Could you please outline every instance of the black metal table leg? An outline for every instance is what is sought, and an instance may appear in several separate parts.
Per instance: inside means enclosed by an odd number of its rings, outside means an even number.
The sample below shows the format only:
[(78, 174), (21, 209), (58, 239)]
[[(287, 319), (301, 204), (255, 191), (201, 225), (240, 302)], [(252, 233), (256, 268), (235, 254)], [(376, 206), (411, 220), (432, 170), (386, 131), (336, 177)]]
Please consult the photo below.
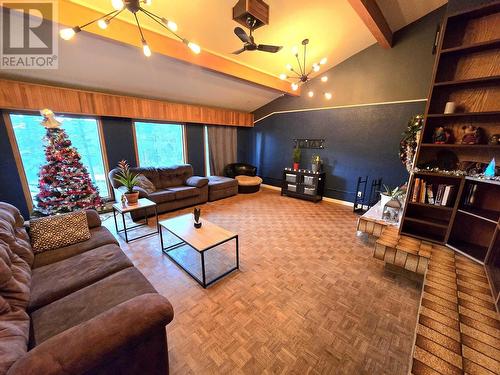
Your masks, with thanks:
[(203, 251), (199, 254), (201, 254), (201, 258), (202, 272), (202, 280), (203, 284), (202, 284), (205, 289), (207, 287), (206, 280), (205, 266), (204, 251)]
[(115, 227), (117, 234), (118, 232), (118, 226), (116, 216), (116, 210), (113, 206), (113, 212)]
[(235, 239), (236, 241), (236, 268), (239, 269), (239, 239), (237, 234)]
[(127, 229), (125, 219), (125, 215), (122, 213), (121, 212), (122, 220), (124, 228), (125, 239), (126, 243), (130, 242), (128, 240)]

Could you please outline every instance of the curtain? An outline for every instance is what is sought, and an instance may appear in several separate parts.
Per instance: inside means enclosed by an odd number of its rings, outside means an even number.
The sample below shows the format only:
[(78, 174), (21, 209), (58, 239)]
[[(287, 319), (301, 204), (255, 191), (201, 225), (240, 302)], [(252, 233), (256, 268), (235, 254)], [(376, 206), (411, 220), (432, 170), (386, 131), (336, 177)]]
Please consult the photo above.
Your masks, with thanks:
[(237, 128), (230, 126), (208, 126), (208, 139), (209, 155), (210, 171), (212, 175), (220, 176), (223, 175), (223, 170), (226, 165), (236, 162), (237, 154)]

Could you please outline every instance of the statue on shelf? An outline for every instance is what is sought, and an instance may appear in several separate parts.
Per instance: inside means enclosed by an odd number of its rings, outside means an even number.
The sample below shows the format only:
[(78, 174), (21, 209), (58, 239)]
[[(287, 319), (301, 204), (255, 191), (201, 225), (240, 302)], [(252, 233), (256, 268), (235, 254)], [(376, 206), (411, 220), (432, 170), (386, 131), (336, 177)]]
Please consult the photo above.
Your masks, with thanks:
[(451, 143), (452, 139), (452, 133), (447, 129), (441, 126), (439, 126), (434, 130), (433, 139), (433, 143), (436, 144), (446, 144)]
[(482, 129), (478, 127), (476, 127), (472, 125), (467, 125), (462, 127), (462, 129), (464, 132), (461, 143), (464, 144), (474, 145), (475, 144), (480, 144), (482, 139)]

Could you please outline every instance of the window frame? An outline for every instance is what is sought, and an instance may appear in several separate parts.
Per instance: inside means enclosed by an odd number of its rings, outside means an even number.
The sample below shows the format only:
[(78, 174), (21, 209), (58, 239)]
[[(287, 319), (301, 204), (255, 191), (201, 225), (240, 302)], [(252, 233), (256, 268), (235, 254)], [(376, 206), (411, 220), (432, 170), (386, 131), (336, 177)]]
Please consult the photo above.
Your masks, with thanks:
[(184, 122), (165, 121), (145, 119), (132, 119), (132, 129), (133, 139), (135, 154), (136, 163), (137, 167), (141, 167), (138, 146), (136, 130), (136, 122), (143, 123), (150, 123), (166, 125), (174, 125), (181, 126), (182, 136), (182, 141), (183, 157), (182, 163), (186, 165), (188, 158), (188, 152), (186, 134), (186, 123)]
[[(40, 113), (35, 111), (21, 110), (7, 110), (2, 113), (9, 141), (14, 157), (17, 170), (21, 183), (24, 197), (30, 212), (34, 210), (34, 204), (29, 187), (29, 185), (18, 144), (12, 124), (10, 116), (13, 115), (23, 115), (40, 116)], [(109, 169), (106, 146), (103, 131), (101, 117), (88, 116), (68, 113), (58, 112), (59, 114), (73, 118), (79, 118), (95, 120), (97, 125), (98, 136), (105, 175), (109, 175)], [(99, 195), (106, 202), (113, 199), (113, 193), (109, 178), (105, 178), (106, 184), (108, 188), (108, 196)]]

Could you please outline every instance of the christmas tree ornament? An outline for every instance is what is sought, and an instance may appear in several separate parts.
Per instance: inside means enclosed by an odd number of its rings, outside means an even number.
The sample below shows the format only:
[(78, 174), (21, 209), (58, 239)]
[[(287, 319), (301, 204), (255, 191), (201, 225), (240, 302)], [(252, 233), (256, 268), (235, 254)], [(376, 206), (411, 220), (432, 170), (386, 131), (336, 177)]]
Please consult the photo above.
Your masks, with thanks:
[(49, 109), (42, 109), (40, 112), (44, 119), (42, 121), (41, 125), (45, 127), (46, 128), (59, 128), (62, 124), (55, 118), (55, 114)]

